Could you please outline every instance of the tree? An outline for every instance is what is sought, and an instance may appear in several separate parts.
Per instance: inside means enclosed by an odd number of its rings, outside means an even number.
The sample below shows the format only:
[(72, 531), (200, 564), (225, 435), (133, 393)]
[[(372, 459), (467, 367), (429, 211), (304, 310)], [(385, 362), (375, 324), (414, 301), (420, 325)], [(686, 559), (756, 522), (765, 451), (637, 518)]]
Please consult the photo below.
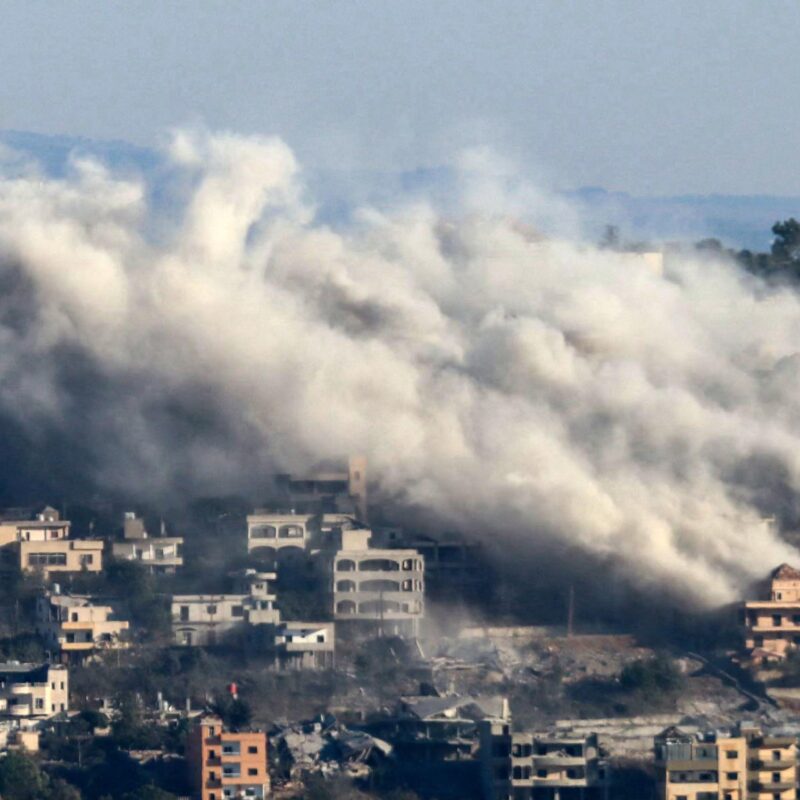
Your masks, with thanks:
[(800, 263), (800, 222), (793, 218), (780, 222), (776, 222), (771, 229), (775, 237), (772, 244), (771, 250), (773, 261), (777, 266), (790, 267), (797, 267)]
[(40, 800), (44, 797), (47, 786), (46, 775), (42, 773), (37, 764), (30, 756), (18, 751), (10, 751), (0, 762), (0, 796), (5, 800)]

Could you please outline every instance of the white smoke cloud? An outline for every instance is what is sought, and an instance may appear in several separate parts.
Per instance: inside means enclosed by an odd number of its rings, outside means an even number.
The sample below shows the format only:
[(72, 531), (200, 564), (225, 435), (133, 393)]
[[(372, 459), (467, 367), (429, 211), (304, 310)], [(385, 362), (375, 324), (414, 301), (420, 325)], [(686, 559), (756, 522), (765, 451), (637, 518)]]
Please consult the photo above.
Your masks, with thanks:
[[(536, 235), (511, 211), (522, 203), (546, 206), (546, 194), (533, 190), (502, 204), (487, 182), (476, 181), (473, 156), (465, 215), (445, 220), (423, 204), (391, 214), (366, 209), (345, 233), (315, 225), (292, 152), (278, 140), (180, 132), (169, 150), (170, 167), (184, 197), (178, 221), (158, 218), (142, 181), (113, 175), (91, 160), (75, 163), (68, 178), (56, 181), (17, 166), (0, 185), (0, 410), (33, 433), (44, 426), (80, 440), (87, 461), (74, 465), (102, 485), (162, 496), (181, 489), (224, 490), (263, 483), (268, 463), (287, 470), (363, 452), (383, 490), (434, 510), (439, 518), (525, 557), (527, 541), (552, 541), (621, 564), (628, 577), (712, 604), (736, 598), (745, 584), (795, 553), (760, 521), (772, 502), (792, 505), (800, 484), (800, 301), (790, 290), (766, 290), (728, 264), (681, 261), (661, 275), (622, 256)], [(479, 214), (476, 197), (487, 196), (502, 215)]]

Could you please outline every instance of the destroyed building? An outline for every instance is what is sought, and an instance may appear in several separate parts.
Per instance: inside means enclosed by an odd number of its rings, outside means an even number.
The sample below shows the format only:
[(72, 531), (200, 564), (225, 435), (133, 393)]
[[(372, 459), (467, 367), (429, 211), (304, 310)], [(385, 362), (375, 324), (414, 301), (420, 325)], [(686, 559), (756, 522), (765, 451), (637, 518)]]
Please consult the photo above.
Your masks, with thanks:
[(675, 727), (668, 728), (655, 738), (655, 759), (659, 796), (665, 800), (703, 800), (710, 797), (726, 800), (786, 800), (797, 797), (797, 738), (793, 734), (787, 736), (764, 734), (758, 726), (744, 722), (731, 732), (713, 732), (702, 734), (688, 734)]
[(157, 537), (150, 537), (141, 518), (137, 517), (134, 512), (125, 512), (123, 522), (123, 540), (112, 542), (112, 554), (116, 559), (137, 561), (150, 572), (157, 574), (172, 574), (183, 565), (183, 545), (184, 541), (182, 537), (168, 537), (164, 535)]
[(571, 798), (601, 798), (608, 778), (606, 765), (602, 762), (596, 734), (572, 736), (561, 732), (555, 734), (512, 732), (509, 720), (486, 720), (480, 723), (481, 731), (480, 757), (482, 783), (485, 800), (521, 800), (526, 797), (535, 800), (567, 800)]
[(335, 627), (333, 622), (316, 622), (284, 621), (277, 624), (274, 635), (275, 666), (282, 670), (324, 669), (333, 667), (335, 663)]

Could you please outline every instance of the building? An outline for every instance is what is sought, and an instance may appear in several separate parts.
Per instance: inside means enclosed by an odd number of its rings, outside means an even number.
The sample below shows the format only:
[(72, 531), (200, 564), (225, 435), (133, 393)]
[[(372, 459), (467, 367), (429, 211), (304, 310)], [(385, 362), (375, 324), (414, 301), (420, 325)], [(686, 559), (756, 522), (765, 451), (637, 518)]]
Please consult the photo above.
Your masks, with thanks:
[(783, 658), (787, 653), (800, 645), (800, 571), (787, 564), (783, 564), (774, 570), (770, 577), (769, 599), (746, 602), (744, 607), (745, 639), (745, 647), (757, 656), (761, 653), (765, 658), (776, 657)]
[(383, 634), (410, 636), (418, 636), (421, 621), (424, 615), (424, 560), (416, 550), (370, 548), (371, 531), (366, 529), (340, 530), (340, 547), (330, 557), (332, 592), (332, 612), (337, 623), (358, 623), (361, 628), (368, 627)]
[(290, 670), (297, 669), (325, 669), (334, 667), (335, 649), (335, 628), (332, 622), (286, 622), (278, 623), (274, 638), (275, 660), (277, 668)]
[(567, 800), (571, 798), (602, 798), (607, 778), (605, 765), (601, 760), (596, 734), (570, 736), (566, 731), (555, 734), (511, 732), (510, 720), (485, 720), (480, 723), (480, 754), (483, 795), (486, 800)]
[(183, 566), (183, 538), (162, 536), (150, 538), (144, 526), (144, 521), (132, 512), (126, 512), (123, 521), (123, 540), (112, 542), (112, 553), (115, 558), (123, 560), (133, 560), (139, 562), (151, 572), (162, 574), (174, 574), (176, 569)]
[(47, 506), (29, 519), (0, 518), (0, 548), (16, 542), (31, 541), (42, 541), (61, 540), (69, 538), (71, 523), (61, 519), (58, 511), (51, 507)]
[(194, 800), (221, 800), (231, 798), (250, 798), (260, 800), (268, 795), (270, 787), (267, 765), (267, 740), (264, 731), (227, 731), (219, 718), (209, 716), (202, 718), (189, 734), (186, 745), (186, 756)]
[(786, 800), (797, 797), (797, 737), (764, 735), (760, 729), (748, 723), (742, 723), (736, 730), (728, 734), (718, 732), (690, 735), (672, 726), (655, 738), (655, 763), (660, 797), (666, 800), (705, 800), (712, 797), (721, 800)]
[(259, 511), (247, 516), (247, 552), (275, 562), (279, 556), (289, 555), (292, 548), (297, 553), (308, 550), (318, 530), (317, 518), (314, 514), (273, 513), (266, 511)]
[(36, 540), (22, 540), (17, 544), (19, 567), (24, 572), (38, 572), (47, 577), (55, 573), (94, 572), (102, 572), (104, 543), (100, 540), (66, 539)]
[(0, 718), (23, 719), (46, 719), (58, 713), (69, 711), (69, 678), (67, 668), (62, 665), (46, 663), (38, 664), (11, 662), (0, 664)]
[(239, 592), (229, 594), (173, 595), (171, 607), (173, 639), (175, 644), (183, 646), (215, 646), (221, 642), (222, 637), (246, 626), (259, 625), (277, 625), (280, 621), (280, 614), (275, 604), (276, 598), (273, 587), (276, 577), (275, 573), (266, 573), (247, 570), (239, 578)]
[(363, 522), (367, 522), (368, 506), (367, 483), (367, 460), (362, 456), (351, 456), (348, 460), (347, 469), (319, 470), (303, 475), (285, 474), (276, 476), (274, 502), (280, 507), (313, 514), (328, 513), (344, 513), (353, 515)]
[(129, 628), (129, 622), (119, 617), (112, 606), (103, 601), (88, 596), (46, 591), (38, 596), (36, 606), (36, 632), (44, 641), (46, 646), (55, 653), (59, 653), (64, 660), (79, 659), (98, 650), (119, 649), (129, 646), (126, 638)]

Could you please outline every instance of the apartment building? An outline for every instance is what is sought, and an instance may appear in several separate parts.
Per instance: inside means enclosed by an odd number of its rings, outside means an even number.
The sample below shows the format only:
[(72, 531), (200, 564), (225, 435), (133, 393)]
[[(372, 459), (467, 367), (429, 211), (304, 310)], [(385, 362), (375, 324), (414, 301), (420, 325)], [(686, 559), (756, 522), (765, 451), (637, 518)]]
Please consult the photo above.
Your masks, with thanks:
[(40, 573), (45, 577), (55, 574), (81, 572), (102, 572), (104, 543), (100, 540), (66, 539), (38, 540), (22, 540), (17, 544), (19, 568), (23, 571)]
[(356, 623), (362, 628), (367, 627), (385, 634), (417, 637), (424, 614), (424, 560), (416, 550), (374, 548), (369, 545), (372, 533), (369, 529), (340, 530), (340, 546), (329, 559), (332, 588), (332, 612), (337, 623)]
[(114, 608), (109, 602), (83, 595), (63, 594), (59, 592), (45, 591), (37, 598), (35, 628), (38, 635), (44, 639), (45, 646), (65, 660), (82, 658), (99, 650), (126, 648), (128, 643), (126, 638), (130, 622), (119, 617)]
[(274, 638), (275, 664), (279, 669), (290, 670), (321, 669), (334, 667), (335, 651), (335, 628), (333, 622), (304, 622), (284, 621), (277, 625)]
[(22, 720), (46, 719), (58, 713), (69, 711), (69, 677), (67, 668), (62, 665), (46, 663), (38, 664), (10, 662), (0, 664), (0, 718)]
[(509, 719), (483, 720), (480, 724), (480, 755), (483, 795), (486, 800), (559, 800), (601, 798), (607, 781), (606, 766), (601, 760), (596, 734), (570, 736), (568, 732), (554, 734), (512, 732)]
[(755, 656), (784, 658), (787, 653), (800, 645), (800, 571), (787, 564), (783, 564), (772, 572), (770, 579), (769, 598), (760, 600), (746, 602), (744, 608), (745, 638), (745, 647)]
[(260, 731), (230, 731), (225, 729), (221, 719), (210, 715), (201, 719), (189, 733), (186, 745), (186, 756), (190, 780), (193, 787), (193, 800), (227, 800), (231, 798), (243, 798), (261, 800), (268, 795), (270, 787), (267, 765), (267, 739), (265, 733)]
[(123, 560), (133, 560), (139, 562), (151, 572), (159, 574), (174, 574), (177, 569), (183, 566), (183, 538), (162, 536), (150, 538), (144, 525), (144, 521), (132, 512), (126, 512), (123, 521), (123, 540), (112, 542), (112, 553), (115, 558)]
[(756, 726), (750, 723), (743, 723), (731, 733), (712, 732), (707, 734), (689, 735), (672, 726), (655, 738), (655, 763), (660, 797), (667, 800), (784, 800), (797, 797), (797, 739), (793, 736), (766, 735)]
[(238, 592), (229, 594), (174, 595), (171, 604), (172, 626), (174, 643), (183, 646), (214, 646), (220, 643), (223, 636), (249, 625), (277, 625), (280, 621), (280, 614), (275, 604), (276, 598), (274, 591), (275, 574), (246, 570), (239, 578)]

